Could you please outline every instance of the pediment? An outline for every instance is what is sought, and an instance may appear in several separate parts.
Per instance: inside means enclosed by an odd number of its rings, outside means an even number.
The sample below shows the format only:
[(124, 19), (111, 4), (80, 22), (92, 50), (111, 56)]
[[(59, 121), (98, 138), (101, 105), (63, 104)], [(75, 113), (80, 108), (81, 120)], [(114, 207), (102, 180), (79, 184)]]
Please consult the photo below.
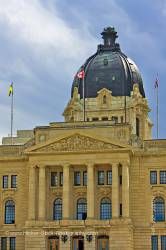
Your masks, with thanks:
[(127, 148), (123, 146), (118, 144), (111, 143), (107, 141), (89, 136), (84, 135), (82, 134), (76, 133), (65, 137), (64, 137), (54, 141), (48, 142), (43, 145), (39, 145), (35, 146), (28, 150), (28, 152), (35, 153), (49, 153), (68, 152), (79, 152), (84, 151), (82, 152), (99, 151), (103, 151), (113, 149), (120, 149)]

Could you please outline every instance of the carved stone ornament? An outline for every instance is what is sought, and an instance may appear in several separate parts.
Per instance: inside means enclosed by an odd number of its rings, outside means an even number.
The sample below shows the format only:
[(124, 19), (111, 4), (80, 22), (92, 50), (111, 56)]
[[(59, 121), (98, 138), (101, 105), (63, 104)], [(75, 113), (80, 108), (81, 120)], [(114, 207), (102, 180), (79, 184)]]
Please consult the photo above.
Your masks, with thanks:
[(86, 238), (88, 242), (91, 242), (93, 238), (93, 236), (89, 234), (85, 236), (87, 237)]
[(68, 236), (67, 235), (63, 235), (62, 234), (61, 239), (63, 242), (64, 243), (68, 240)]
[(112, 144), (86, 136), (85, 136), (78, 134), (74, 134), (74, 135), (61, 139), (60, 140), (50, 144), (32, 151), (43, 152), (62, 152), (78, 151), (85, 151), (102, 150), (113, 149), (122, 148), (121, 146)]

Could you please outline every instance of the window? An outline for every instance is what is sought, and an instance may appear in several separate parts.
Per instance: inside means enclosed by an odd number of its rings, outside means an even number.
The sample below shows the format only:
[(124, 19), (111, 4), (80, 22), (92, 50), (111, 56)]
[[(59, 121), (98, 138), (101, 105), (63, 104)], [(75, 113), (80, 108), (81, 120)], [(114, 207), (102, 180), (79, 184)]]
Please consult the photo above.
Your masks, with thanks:
[(112, 171), (107, 171), (107, 185), (112, 185)]
[(119, 176), (119, 182), (121, 186), (122, 184), (122, 175)]
[(16, 238), (14, 237), (10, 237), (10, 250), (15, 250), (16, 248)]
[(85, 220), (87, 217), (87, 203), (86, 199), (82, 198), (78, 200), (77, 203), (77, 220)]
[(150, 183), (151, 185), (156, 184), (157, 184), (157, 171), (150, 171)]
[(92, 117), (92, 121), (98, 121), (100, 119), (98, 117), (94, 117), (93, 119)]
[(138, 118), (136, 118), (136, 134), (139, 138), (140, 132), (140, 123)]
[(120, 117), (121, 123), (123, 123), (123, 116)]
[(122, 216), (122, 204), (120, 204), (120, 216)]
[(3, 188), (8, 188), (8, 176), (6, 175), (4, 176), (3, 177)]
[(165, 204), (164, 199), (160, 197), (156, 197), (153, 202), (153, 218), (155, 222), (158, 222), (165, 221)]
[(61, 172), (59, 173), (60, 179), (60, 184), (59, 182), (60, 186), (63, 186), (63, 172)]
[(112, 121), (115, 121), (113, 122), (118, 123), (118, 117), (114, 116), (112, 116)]
[(108, 117), (102, 117), (102, 121), (108, 121)]
[(79, 171), (75, 171), (77, 172), (74, 172), (74, 185), (79, 186), (77, 185), (81, 185), (81, 173)]
[(15, 222), (15, 204), (13, 200), (8, 200), (5, 204), (5, 224), (14, 224)]
[(62, 218), (62, 199), (59, 198), (54, 201), (53, 210), (53, 219), (56, 220), (61, 220)]
[(165, 236), (161, 236), (161, 250), (166, 250), (166, 234)]
[(1, 240), (1, 250), (7, 250), (7, 237), (2, 237)]
[(86, 186), (87, 186), (87, 171), (84, 171), (83, 174), (83, 185)]
[(104, 185), (104, 171), (98, 171), (98, 185)]
[(101, 236), (98, 236), (97, 239), (97, 250), (108, 250), (109, 248), (109, 237), (105, 235)]
[(58, 184), (58, 173), (56, 172), (51, 172), (51, 186), (57, 186)]
[(166, 184), (166, 171), (160, 171), (160, 184)]
[(11, 178), (11, 188), (16, 188), (17, 186), (17, 175), (12, 175)]
[(106, 58), (104, 58), (103, 62), (104, 66), (108, 65), (108, 59)]
[(100, 219), (104, 220), (105, 219), (111, 219), (112, 215), (112, 208), (110, 199), (106, 198), (104, 198), (101, 200), (100, 209)]
[(57, 236), (49, 236), (48, 239), (48, 249), (51, 250), (59, 250), (59, 237)]
[(106, 104), (107, 99), (106, 101), (106, 95), (104, 95), (103, 98), (103, 104)]
[(151, 249), (154, 250), (158, 250), (158, 236), (154, 235), (152, 236), (151, 237)]

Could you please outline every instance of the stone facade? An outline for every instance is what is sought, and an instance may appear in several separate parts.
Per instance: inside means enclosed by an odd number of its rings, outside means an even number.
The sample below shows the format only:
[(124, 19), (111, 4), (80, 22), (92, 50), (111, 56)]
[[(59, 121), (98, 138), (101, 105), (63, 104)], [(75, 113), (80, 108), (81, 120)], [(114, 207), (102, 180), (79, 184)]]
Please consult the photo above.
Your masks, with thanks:
[(1, 249), (14, 250), (98, 250), (150, 250), (152, 245), (158, 244), (159, 249), (166, 249), (166, 223), (165, 219), (166, 183), (166, 140), (152, 140), (151, 135), (152, 124), (148, 116), (150, 110), (146, 99), (140, 94), (139, 85), (135, 82), (130, 96), (113, 96), (110, 90), (103, 88), (98, 92), (96, 98), (86, 98), (84, 104), (75, 86), (73, 96), (64, 110), (65, 122), (54, 122), (46, 126), (37, 127), (32, 131), (20, 131), (15, 139), (5, 138), (0, 148), (0, 227)]

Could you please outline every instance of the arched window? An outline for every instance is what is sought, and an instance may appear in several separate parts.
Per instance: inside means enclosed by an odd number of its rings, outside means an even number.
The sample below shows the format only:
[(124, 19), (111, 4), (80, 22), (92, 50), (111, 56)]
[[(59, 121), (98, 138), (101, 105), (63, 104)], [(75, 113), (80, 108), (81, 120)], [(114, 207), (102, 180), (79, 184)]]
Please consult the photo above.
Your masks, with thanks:
[(161, 197), (156, 197), (153, 202), (153, 218), (155, 222), (165, 221), (165, 203), (163, 198)]
[(106, 95), (104, 95), (103, 98), (103, 104), (106, 104)]
[(100, 209), (100, 219), (104, 220), (105, 219), (111, 219), (112, 217), (112, 209), (111, 202), (109, 198), (104, 198), (101, 200)]
[(87, 216), (87, 202), (85, 198), (80, 198), (79, 200), (78, 198), (77, 205), (77, 219), (80, 220), (85, 220)]
[(5, 207), (5, 224), (14, 224), (15, 222), (15, 204), (13, 200), (8, 200), (7, 202), (6, 200)]
[(59, 198), (55, 200), (53, 206), (53, 219), (56, 220), (61, 220), (62, 218), (62, 199)]

